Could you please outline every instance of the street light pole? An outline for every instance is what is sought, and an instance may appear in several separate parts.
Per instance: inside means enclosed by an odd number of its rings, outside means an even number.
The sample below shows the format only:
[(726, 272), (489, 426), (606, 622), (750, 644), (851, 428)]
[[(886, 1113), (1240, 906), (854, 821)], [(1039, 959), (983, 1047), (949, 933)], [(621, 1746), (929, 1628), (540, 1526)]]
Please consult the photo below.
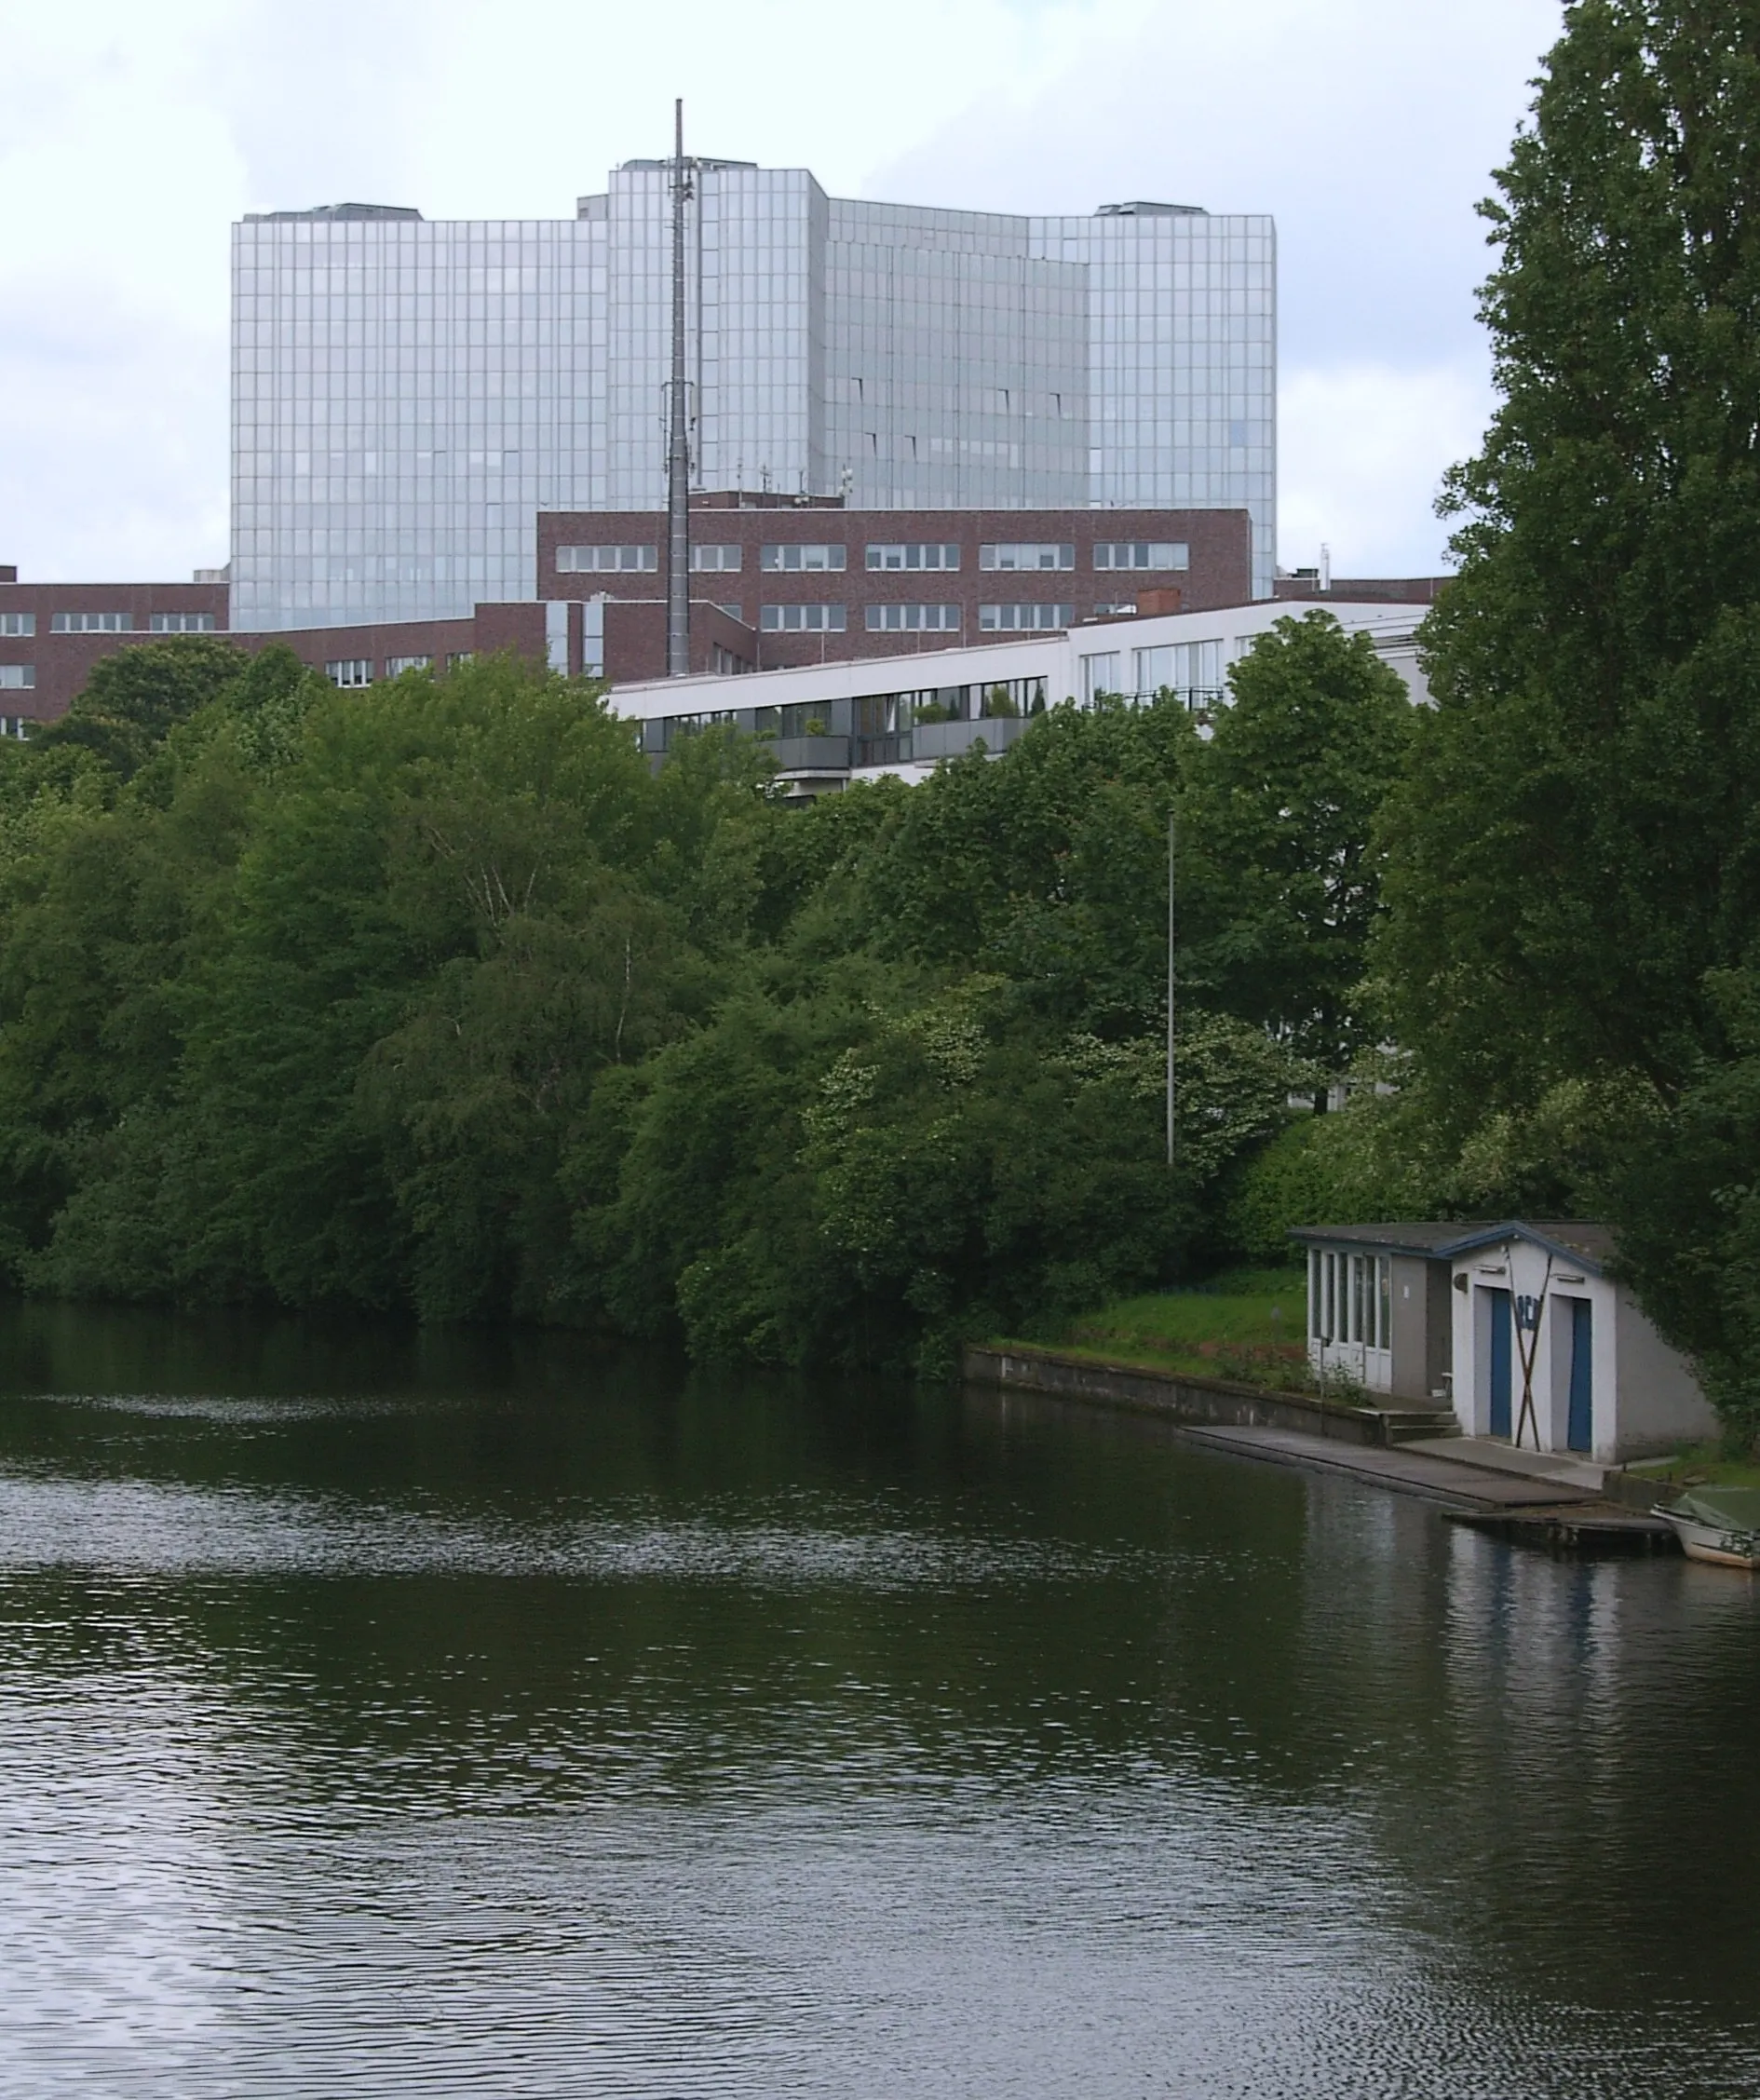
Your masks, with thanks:
[(670, 677), (685, 676), (690, 671), (689, 625), (689, 536), (688, 515), (689, 448), (686, 391), (685, 295), (685, 207), (692, 189), (684, 153), (682, 98), (675, 103), (675, 151), (672, 173), (671, 368), (668, 461), (669, 561), (667, 585), (667, 672)]
[(1176, 820), (1173, 809), (1170, 807), (1168, 825), (1166, 1081), (1166, 1154), (1169, 1170), (1174, 1166), (1176, 1155), (1175, 1115), (1175, 1002), (1176, 982), (1175, 949), (1175, 863)]

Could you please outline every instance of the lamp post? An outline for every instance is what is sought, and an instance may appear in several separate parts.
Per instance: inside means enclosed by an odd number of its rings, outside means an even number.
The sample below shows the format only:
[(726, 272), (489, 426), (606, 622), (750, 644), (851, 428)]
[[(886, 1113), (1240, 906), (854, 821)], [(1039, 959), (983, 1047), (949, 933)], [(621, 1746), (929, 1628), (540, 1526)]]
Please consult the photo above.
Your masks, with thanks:
[(1176, 817), (1171, 806), (1168, 820), (1166, 1079), (1166, 1158), (1170, 1170), (1176, 1164), (1175, 1103), (1175, 1002), (1176, 982), (1175, 947), (1175, 863)]
[(692, 189), (683, 147), (683, 99), (675, 102), (675, 152), (672, 174), (671, 372), (668, 460), (669, 564), (667, 585), (667, 671), (669, 677), (687, 676), (690, 670), (689, 628), (689, 533), (688, 511), (689, 450), (685, 374), (685, 207)]

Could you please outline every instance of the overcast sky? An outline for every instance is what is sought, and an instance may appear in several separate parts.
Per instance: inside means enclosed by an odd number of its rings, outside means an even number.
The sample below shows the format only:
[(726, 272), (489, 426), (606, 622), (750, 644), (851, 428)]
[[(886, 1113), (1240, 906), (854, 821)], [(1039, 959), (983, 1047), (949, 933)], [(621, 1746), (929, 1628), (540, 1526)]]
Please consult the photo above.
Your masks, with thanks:
[(1306, 565), (1328, 540), (1338, 574), (1429, 573), (1444, 537), (1431, 508), (1440, 473), (1474, 446), (1489, 406), (1484, 345), (1472, 308), (1488, 257), (1474, 210), (1529, 101), (1528, 84), (1561, 22), (1558, 0), (895, 0), (879, 8), (793, 0), (0, 0), (7, 115), (0, 132), (0, 555), (30, 580), (173, 578), (227, 555), (227, 238), (239, 213), (349, 198), (413, 205), (431, 217), (564, 217), (616, 161), (669, 150), (672, 95), (685, 96), (691, 145), (701, 152), (809, 169), (836, 195), (1020, 211), (1086, 212), (1103, 201), (1142, 196), (1276, 216), (1280, 253), (1280, 559)]

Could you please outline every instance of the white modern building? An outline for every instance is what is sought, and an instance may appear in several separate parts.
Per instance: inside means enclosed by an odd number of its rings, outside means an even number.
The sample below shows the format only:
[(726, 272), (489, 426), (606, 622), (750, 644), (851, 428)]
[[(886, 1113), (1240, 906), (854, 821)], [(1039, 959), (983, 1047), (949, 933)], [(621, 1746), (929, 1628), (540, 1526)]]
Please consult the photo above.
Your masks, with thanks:
[[(1276, 245), (1272, 220), (1143, 201), (1103, 207), (1090, 216), (1022, 217), (833, 199), (806, 171), (699, 159), (688, 220), (688, 332), (694, 485), (845, 496), (853, 508), (1244, 508), (1252, 519), (1255, 591), (1269, 596), (1276, 552)], [(415, 210), (355, 204), (249, 216), (234, 229), (232, 624), (254, 630), (467, 615), (475, 603), (535, 598), (537, 510), (656, 510), (664, 500), (663, 411), (670, 359), (670, 169), (665, 162), (630, 162), (559, 221), (426, 222)]]
[[(1193, 613), (1129, 616), (979, 644), (750, 673), (646, 680), (616, 684), (609, 697), (614, 711), (642, 723), (644, 749), (663, 755), (676, 738), (722, 725), (770, 738), (785, 781), (801, 793), (819, 793), (887, 772), (916, 779), (981, 741), (994, 756), (1027, 731), (1034, 711), (1070, 699), (1090, 704), (1101, 693), (1143, 699), (1171, 689), (1199, 715), (1226, 702), (1226, 671), (1278, 619), (1323, 609), (1347, 630), (1369, 634), (1380, 657), (1403, 677), (1415, 701), (1429, 698), (1417, 658), (1416, 630), (1428, 606), (1379, 601), (1313, 603), (1285, 599)], [(588, 604), (588, 671), (594, 671), (591, 603)]]

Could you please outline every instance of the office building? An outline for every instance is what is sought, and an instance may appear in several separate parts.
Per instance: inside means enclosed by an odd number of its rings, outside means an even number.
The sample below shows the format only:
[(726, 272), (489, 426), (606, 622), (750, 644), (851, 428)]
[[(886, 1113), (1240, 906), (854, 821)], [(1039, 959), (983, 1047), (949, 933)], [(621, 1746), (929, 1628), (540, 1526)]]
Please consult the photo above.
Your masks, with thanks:
[[(829, 198), (807, 171), (698, 160), (688, 224), (687, 335), (694, 483), (699, 490), (842, 497), (852, 510), (1239, 510), (1251, 518), (1252, 594), (1269, 596), (1275, 563), (1275, 237), (1271, 220), (1138, 201), (1079, 216), (1024, 217)], [(670, 184), (666, 163), (631, 162), (557, 222), (426, 222), (414, 210), (357, 204), (252, 216), (234, 230), (233, 619), (247, 630), (465, 616), (479, 603), (538, 597), (534, 521), (539, 512), (657, 511), (664, 500), (663, 417), (670, 362)]]
[[(707, 494), (691, 502), (693, 668), (735, 671), (913, 653), (990, 637), (1050, 631), (1098, 616), (1151, 609), (1171, 612), (1239, 603), (1252, 597), (1251, 519), (1244, 510), (1010, 509), (848, 510), (835, 498), (782, 497)], [(661, 512), (585, 511), (538, 514), (537, 592), (545, 601), (586, 601), (589, 623), (604, 646), (589, 652), (586, 668), (615, 682), (657, 675), (665, 669), (663, 613), (666, 519)], [(703, 653), (710, 608), (719, 615), (710, 657)]]
[(1202, 722), (1228, 702), (1227, 671), (1279, 619), (1324, 608), (1350, 633), (1367, 635), (1380, 659), (1399, 673), (1416, 704), (1430, 698), (1415, 639), (1427, 606), (1396, 599), (1384, 585), (1378, 597), (1354, 602), (1328, 596), (1306, 608), (1271, 599), (1198, 612), (1150, 612), (1090, 621), (1059, 632), (983, 637), (976, 644), (899, 657), (810, 664), (736, 676), (724, 674), (618, 682), (609, 697), (613, 711), (630, 719), (644, 749), (657, 764), (684, 738), (721, 725), (769, 739), (784, 792), (798, 798), (839, 790), (852, 780), (889, 773), (914, 780), (981, 743), (994, 756), (1025, 735), (1035, 714), (1067, 699), (1090, 706), (1107, 694), (1137, 701), (1171, 692)]

